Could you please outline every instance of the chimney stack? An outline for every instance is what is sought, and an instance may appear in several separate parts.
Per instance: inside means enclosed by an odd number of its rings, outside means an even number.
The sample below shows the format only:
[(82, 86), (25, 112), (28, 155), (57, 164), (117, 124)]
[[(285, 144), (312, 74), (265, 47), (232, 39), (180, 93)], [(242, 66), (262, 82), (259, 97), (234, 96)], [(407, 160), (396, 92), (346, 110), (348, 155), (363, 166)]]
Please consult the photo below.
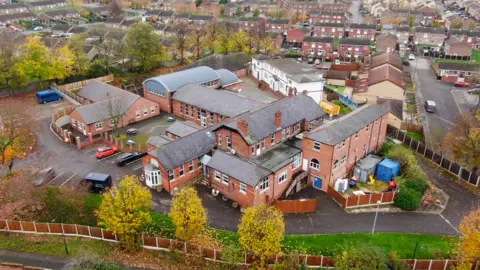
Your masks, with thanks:
[(246, 120), (242, 119), (241, 119), (237, 121), (237, 128), (243, 135), (247, 136), (248, 134), (248, 122)]
[(282, 112), (279, 110), (278, 109), (275, 113), (275, 115), (274, 124), (277, 129), (280, 129), (282, 125)]

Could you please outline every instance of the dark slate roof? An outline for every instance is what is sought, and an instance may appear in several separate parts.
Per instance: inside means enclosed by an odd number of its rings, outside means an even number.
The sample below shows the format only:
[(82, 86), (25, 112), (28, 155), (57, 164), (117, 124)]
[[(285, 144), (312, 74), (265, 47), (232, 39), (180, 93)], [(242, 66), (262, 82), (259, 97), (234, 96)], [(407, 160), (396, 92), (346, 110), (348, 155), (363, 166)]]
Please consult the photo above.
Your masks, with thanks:
[(110, 17), (106, 19), (105, 23), (114, 24), (120, 24), (124, 19), (125, 18), (120, 18)]
[(34, 6), (39, 6), (54, 5), (59, 3), (59, 1), (56, 1), (51, 0), (47, 1), (37, 1), (29, 2), (29, 5), (36, 7)]
[(91, 80), (87, 85), (78, 91), (77, 95), (92, 101), (97, 102), (108, 99), (109, 98), (121, 96), (125, 97), (125, 99), (138, 99), (139, 96), (130, 92), (124, 90), (110, 85), (93, 80)]
[(480, 65), (476, 64), (462, 63), (455, 63), (443, 62), (439, 62), (438, 64), (438, 68), (441, 69), (448, 70), (467, 71), (480, 71)]
[(20, 19), (29, 18), (34, 18), (38, 17), (33, 13), (27, 12), (23, 12), (21, 13), (17, 13), (0, 15), (0, 22), (4, 22), (4, 21)]
[(180, 19), (188, 19), (193, 15), (189, 14), (181, 13), (182, 14), (177, 14), (176, 13), (175, 18)]
[(205, 15), (191, 15), (190, 18), (190, 20), (194, 20), (207, 21), (211, 21), (214, 17), (215, 16)]
[(466, 34), (470, 37), (480, 37), (480, 32), (469, 32)]
[(231, 85), (243, 82), (234, 74), (234, 73), (226, 69), (219, 69), (215, 71), (219, 74), (220, 78), (220, 85), (222, 88)]
[(441, 34), (446, 34), (445, 30), (444, 28), (440, 28), (422, 27), (416, 27), (415, 30), (415, 32), (420, 33), (424, 33)]
[(69, 31), (69, 33), (75, 33), (73, 34), (80, 33), (84, 33), (88, 31), (89, 29), (85, 27), (75, 26), (74, 28)]
[(349, 38), (343, 38), (339, 40), (339, 44), (357, 45), (370, 45), (370, 41), (369, 39), (365, 39)]
[(267, 19), (267, 23), (272, 24), (288, 24), (289, 22), (289, 20), (275, 19)]
[(408, 26), (400, 26), (396, 28), (397, 32), (410, 32), (410, 27)]
[(158, 148), (174, 140), (173, 138), (167, 136), (161, 135), (153, 135), (155, 136), (151, 136), (147, 141), (147, 144), (149, 144), (153, 146)]
[(252, 57), (246, 53), (234, 53), (226, 55), (222, 54), (214, 54), (210, 56), (201, 59), (195, 62), (184, 68), (184, 69), (188, 69), (201, 66), (207, 66), (211, 68), (216, 70), (221, 69), (226, 69), (234, 72), (242, 69), (246, 68), (247, 64), (250, 62)]
[(196, 132), (202, 128), (199, 127), (193, 123), (192, 124), (179, 121), (176, 121), (176, 122), (169, 126), (166, 130), (166, 132), (168, 132), (180, 137), (184, 137), (191, 134)]
[(172, 97), (172, 99), (204, 109), (208, 111), (229, 117), (233, 117), (249, 111), (257, 110), (265, 106), (266, 104), (245, 98), (227, 91), (208, 88), (200, 85), (192, 84), (187, 84), (179, 88), (178, 88)]
[(170, 170), (179, 166), (196, 158), (198, 158), (210, 152), (215, 145), (215, 134), (211, 131), (217, 126), (212, 126), (212, 127), (200, 130), (196, 132), (171, 142), (153, 150), (149, 151), (149, 154), (158, 158), (165, 169)]
[(347, 138), (388, 112), (388, 109), (375, 104), (365, 105), (342, 117), (336, 120), (330, 122), (315, 129), (307, 134), (307, 138), (329, 145), (335, 146), (336, 145)]
[(292, 162), (294, 156), (302, 152), (302, 150), (294, 147), (292, 147), (282, 143), (268, 150), (253, 158), (252, 162), (274, 172), (275, 172), (284, 167), (288, 164)]
[[(147, 16), (157, 16), (162, 12), (161, 10), (153, 9), (151, 10), (147, 10), (144, 15)], [(173, 12), (172, 13), (173, 15)]]
[(378, 104), (388, 109), (392, 115), (396, 116), (398, 119), (403, 120), (403, 102), (400, 100), (396, 100), (379, 98), (377, 100), (377, 104)]
[(0, 4), (0, 10), (5, 10), (12, 9), (23, 8), (21, 7), (25, 8), (28, 7), (25, 4), (21, 3), (13, 3), (11, 4)]
[(314, 27), (331, 27), (340, 28), (344, 28), (344, 24), (340, 23), (316, 23), (315, 22)]
[(465, 30), (449, 30), (449, 32), (448, 33), (452, 35), (467, 35), (469, 32)]
[(376, 29), (376, 26), (371, 24), (351, 24), (350, 27), (352, 29)]
[(63, 16), (69, 15), (72, 14), (79, 14), (79, 12), (77, 10), (73, 9), (66, 9), (62, 10), (57, 10), (44, 12), (44, 14), (50, 17)]
[[(273, 103), (259, 110), (243, 115), (237, 117), (225, 125), (232, 129), (237, 130), (250, 145), (279, 131), (274, 125), (275, 112), (280, 111), (282, 114), (281, 129), (303, 120), (311, 121), (324, 116), (325, 114), (318, 104), (310, 97), (302, 94), (292, 97), (283, 99)], [(248, 134), (242, 134), (237, 128), (237, 122), (240, 120), (246, 120), (248, 124)]]
[(216, 150), (212, 158), (206, 165), (240, 181), (241, 182), (253, 187), (257, 186), (258, 182), (263, 178), (271, 173), (270, 171), (249, 161), (224, 152), (220, 150)]
[(333, 37), (323, 37), (305, 36), (303, 40), (305, 42), (312, 42), (329, 43), (333, 43), (334, 39)]
[(74, 27), (73, 25), (63, 24), (58, 24), (54, 25), (51, 29), (53, 31), (58, 31), (66, 33), (67, 32)]
[(372, 57), (371, 61), (371, 65), (373, 68), (376, 67), (380, 66), (384, 64), (390, 64), (396, 67), (400, 70), (402, 70), (403, 66), (402, 61), (400, 57), (392, 53), (385, 53)]
[(160, 17), (172, 17), (174, 13), (173, 11), (162, 11), (157, 15)]

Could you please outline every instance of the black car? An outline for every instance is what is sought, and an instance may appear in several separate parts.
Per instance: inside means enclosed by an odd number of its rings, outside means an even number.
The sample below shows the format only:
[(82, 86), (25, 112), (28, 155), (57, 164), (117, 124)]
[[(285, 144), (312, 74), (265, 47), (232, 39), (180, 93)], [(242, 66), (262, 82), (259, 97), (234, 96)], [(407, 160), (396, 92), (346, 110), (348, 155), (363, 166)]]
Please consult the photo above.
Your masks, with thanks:
[(117, 162), (116, 162), (118, 166), (123, 166), (128, 163), (139, 159), (143, 157), (145, 155), (144, 153), (136, 152), (126, 152), (128, 153), (123, 153), (118, 156), (117, 158)]
[(98, 173), (92, 172), (88, 174), (84, 177), (84, 178), (80, 183), (80, 185), (85, 186), (86, 186), (88, 191), (94, 193), (99, 193), (101, 194), (106, 191), (110, 189), (112, 185), (112, 179), (110, 175), (102, 173)]

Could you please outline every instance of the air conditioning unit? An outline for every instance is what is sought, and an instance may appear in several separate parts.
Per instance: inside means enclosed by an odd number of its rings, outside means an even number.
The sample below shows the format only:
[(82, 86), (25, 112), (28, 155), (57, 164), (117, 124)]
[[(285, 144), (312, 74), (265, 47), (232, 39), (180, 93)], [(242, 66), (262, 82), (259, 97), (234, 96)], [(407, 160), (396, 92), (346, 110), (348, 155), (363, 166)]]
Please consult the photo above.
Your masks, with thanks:
[(230, 149), (231, 154), (233, 155), (237, 154), (236, 153), (235, 149)]

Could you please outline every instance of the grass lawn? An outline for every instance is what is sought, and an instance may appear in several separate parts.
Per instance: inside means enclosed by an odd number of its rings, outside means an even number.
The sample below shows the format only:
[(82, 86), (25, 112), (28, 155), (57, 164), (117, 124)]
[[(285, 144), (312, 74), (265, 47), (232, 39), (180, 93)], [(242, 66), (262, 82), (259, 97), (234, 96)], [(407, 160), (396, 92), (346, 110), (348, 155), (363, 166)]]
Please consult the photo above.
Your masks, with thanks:
[(333, 49), (336, 50), (338, 49), (339, 41), (339, 39), (337, 38), (335, 38), (334, 41), (333, 47), (334, 45)]
[(407, 135), (417, 140), (418, 141), (423, 141), (423, 136), (421, 134), (414, 132), (407, 132)]
[[(62, 237), (61, 236), (43, 235), (13, 234), (8, 234), (0, 233), (0, 249), (20, 251), (31, 253), (37, 253), (49, 255), (67, 257)], [(110, 248), (116, 245), (108, 242), (76, 237), (67, 237), (66, 241), (70, 255), (73, 256), (84, 254), (86, 252), (99, 255), (100, 256), (104, 256), (108, 254)]]
[(344, 94), (345, 86), (330, 85), (326, 85), (327, 88), (338, 93), (342, 94), (342, 95)]
[[(466, 64), (479, 65), (480, 63), (480, 62), (467, 61), (463, 60), (447, 59), (445, 59), (435, 58), (435, 62), (440, 63), (442, 62), (447, 63), (462, 63)], [(472, 59), (473, 57), (473, 52), (472, 54)]]
[(146, 149), (147, 145), (147, 142), (150, 136), (151, 135), (145, 134), (143, 134), (140, 132), (135, 135), (131, 135), (121, 134), (118, 139), (123, 141), (124, 148), (128, 148), (129, 146), (126, 144), (127, 140), (133, 140), (135, 143), (132, 148), (133, 149), (138, 149), (138, 147), (139, 143), (142, 147), (142, 149)]
[(340, 101), (339, 100), (335, 100), (331, 102), (334, 103), (336, 105), (340, 106), (340, 113), (343, 115), (345, 115), (353, 111), (347, 106)]
[(476, 62), (480, 63), (480, 51), (478, 50), (472, 50), (472, 54), (471, 58)]

